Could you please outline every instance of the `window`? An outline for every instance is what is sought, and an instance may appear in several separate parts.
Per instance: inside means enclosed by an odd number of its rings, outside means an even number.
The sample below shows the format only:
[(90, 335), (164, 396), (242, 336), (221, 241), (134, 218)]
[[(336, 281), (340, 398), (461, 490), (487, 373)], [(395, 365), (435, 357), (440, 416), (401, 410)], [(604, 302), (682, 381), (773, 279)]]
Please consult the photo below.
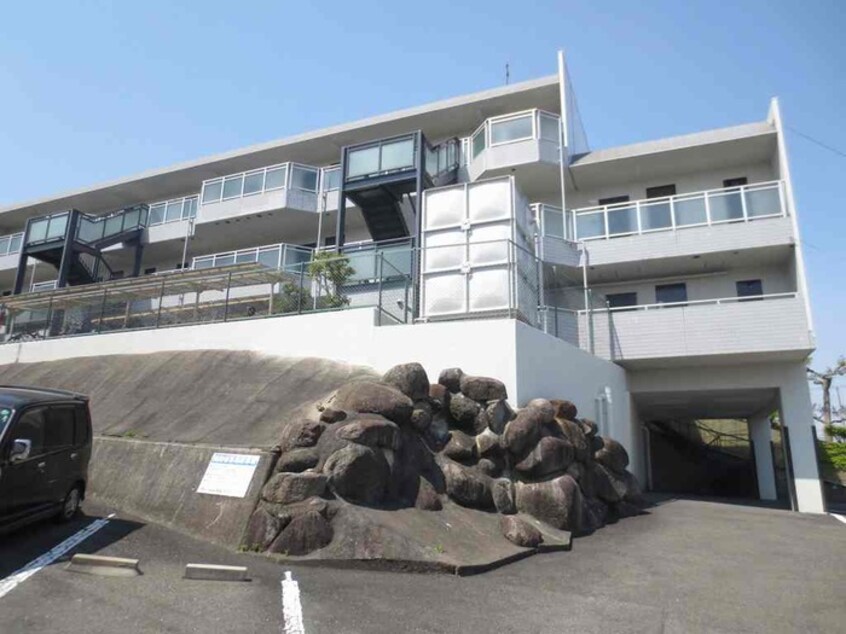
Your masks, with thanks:
[(74, 442), (77, 446), (85, 444), (89, 439), (90, 434), (88, 413), (85, 406), (77, 406), (75, 409), (75, 427)]
[(748, 280), (737, 281), (736, 284), (737, 296), (740, 298), (745, 298), (760, 299), (763, 294), (762, 280), (758, 279)]
[(74, 443), (75, 423), (74, 406), (53, 406), (47, 409), (46, 426), (44, 437), (44, 441), (45, 451), (50, 451), (64, 449), (72, 447)]
[(624, 293), (608, 294), (606, 298), (609, 308), (616, 309), (623, 309), (627, 307), (632, 307), (637, 306), (637, 292), (622, 292)]
[(12, 438), (29, 440), (31, 444), (30, 457), (38, 456), (44, 453), (45, 427), (46, 425), (44, 408), (35, 408), (24, 412), (13, 430)]
[(746, 177), (737, 177), (723, 180), (723, 187), (728, 188), (744, 186), (748, 184)]
[(329, 236), (325, 237), (323, 242), (325, 247), (326, 246), (335, 246), (336, 242), (336, 237), (334, 236)]
[(672, 284), (656, 285), (655, 289), (656, 295), (656, 303), (662, 304), (665, 303), (683, 303), (687, 302), (687, 292), (685, 283), (674, 283)]
[(2, 437), (4, 431), (10, 420), (12, 415), (12, 409), (5, 407), (0, 409), (0, 437)]
[(662, 198), (676, 195), (676, 188), (675, 184), (669, 184), (660, 186), (650, 187), (646, 189), (646, 198), (650, 199), (653, 198)]
[(317, 191), (317, 184), (318, 174), (317, 170), (304, 168), (299, 166), (292, 166), (292, 187), (308, 191)]
[(492, 145), (533, 138), (533, 119), (532, 115), (527, 115), (522, 117), (501, 121), (495, 121), (490, 124), (490, 133)]
[(617, 196), (602, 198), (597, 201), (600, 206), (612, 205), (620, 203), (628, 202), (630, 199), (628, 195), (621, 195)]

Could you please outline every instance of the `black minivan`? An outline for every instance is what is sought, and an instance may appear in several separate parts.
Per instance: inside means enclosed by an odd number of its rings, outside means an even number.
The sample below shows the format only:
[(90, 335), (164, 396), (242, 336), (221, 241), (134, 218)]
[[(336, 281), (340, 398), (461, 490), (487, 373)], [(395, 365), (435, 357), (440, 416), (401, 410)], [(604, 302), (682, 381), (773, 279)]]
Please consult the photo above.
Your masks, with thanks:
[(87, 397), (73, 392), (34, 387), (0, 386), (0, 533), (9, 531), (35, 520), (54, 516), (58, 521), (67, 521), (75, 517), (85, 493), (92, 443), (91, 421)]

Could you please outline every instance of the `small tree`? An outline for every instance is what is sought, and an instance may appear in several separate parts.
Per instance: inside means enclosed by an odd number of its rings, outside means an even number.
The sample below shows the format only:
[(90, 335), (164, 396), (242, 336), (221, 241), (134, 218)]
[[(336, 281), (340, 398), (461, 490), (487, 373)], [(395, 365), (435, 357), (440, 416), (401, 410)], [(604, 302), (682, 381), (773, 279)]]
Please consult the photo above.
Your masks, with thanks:
[(823, 425), (824, 432), (826, 441), (832, 441), (832, 436), (843, 437), (842, 427), (838, 427), (846, 422), (846, 407), (842, 406), (832, 409), (830, 397), (830, 388), (835, 377), (846, 375), (846, 358), (840, 357), (835, 365), (820, 371), (816, 371), (809, 367), (807, 369), (810, 381), (822, 388), (823, 396), (823, 403), (821, 407), (814, 405), (814, 418)]
[(344, 286), (356, 271), (350, 264), (348, 258), (330, 251), (316, 252), (308, 267), (309, 275), (317, 282), (317, 295), (319, 307), (338, 308), (348, 305), (350, 300), (342, 292)]

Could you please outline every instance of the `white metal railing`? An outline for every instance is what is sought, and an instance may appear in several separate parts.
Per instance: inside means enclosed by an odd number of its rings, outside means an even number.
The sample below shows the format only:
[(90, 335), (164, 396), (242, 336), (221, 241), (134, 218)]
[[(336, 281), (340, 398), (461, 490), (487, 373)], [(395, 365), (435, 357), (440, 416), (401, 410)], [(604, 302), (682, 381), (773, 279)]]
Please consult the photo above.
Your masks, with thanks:
[(207, 180), (203, 182), (201, 194), (201, 204), (205, 205), (282, 189), (296, 189), (314, 193), (318, 192), (319, 168), (296, 163), (289, 162)]
[(469, 162), (479, 157), (485, 149), (517, 142), (536, 139), (548, 141), (558, 146), (561, 136), (561, 121), (559, 115), (536, 109), (489, 118), (483, 122), (471, 136), (469, 143), (470, 158)]
[(150, 204), (149, 218), (147, 226), (152, 226), (185, 220), (196, 217), (199, 198), (199, 194), (191, 196), (173, 199)]
[(646, 199), (572, 210), (574, 216), (573, 239), (578, 241), (605, 239), (692, 227), (738, 222), (785, 216), (784, 194), (782, 181), (772, 181), (652, 199)]
[(695, 306), (733, 304), (742, 302), (761, 301), (785, 298), (797, 298), (798, 292), (787, 292), (785, 293), (776, 293), (756, 295), (740, 296), (736, 296), (708, 299), (661, 303), (646, 304), (627, 306), (599, 308), (592, 308), (588, 311), (584, 310), (577, 311), (581, 314), (588, 312), (596, 313), (597, 312), (623, 312), (644, 311)]
[(283, 243), (199, 256), (193, 258), (191, 268), (200, 269), (246, 263), (259, 263), (270, 268), (278, 269), (310, 261), (313, 252), (311, 248)]
[(47, 290), (51, 290), (56, 289), (57, 279), (48, 281), (33, 283), (30, 288), (30, 292), (37, 292)]
[(0, 256), (8, 255), (20, 252), (23, 240), (23, 232), (17, 232), (17, 233), (1, 236), (0, 237)]

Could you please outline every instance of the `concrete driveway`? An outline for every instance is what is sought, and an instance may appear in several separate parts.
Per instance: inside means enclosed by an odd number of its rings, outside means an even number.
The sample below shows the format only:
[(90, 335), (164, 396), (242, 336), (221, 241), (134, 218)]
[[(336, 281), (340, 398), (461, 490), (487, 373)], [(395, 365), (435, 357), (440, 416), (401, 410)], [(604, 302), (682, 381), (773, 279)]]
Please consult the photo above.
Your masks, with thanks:
[[(298, 583), (305, 632), (842, 632), (846, 618), (842, 587), (846, 565), (846, 525), (829, 516), (802, 516), (784, 511), (691, 500), (666, 500), (649, 510), (649, 514), (621, 522), (575, 542), (572, 552), (537, 556), (480, 576), (466, 578), (303, 567), (283, 567), (257, 556), (232, 553), (163, 528), (120, 515), (74, 550), (140, 558), (144, 575), (133, 578), (98, 577), (67, 572), (61, 559), (26, 579), (0, 598), (0, 632), (235, 632), (284, 631), (282, 580), (287, 569)], [(68, 527), (45, 525), (0, 538), (0, 580), (110, 510), (88, 504), (87, 517)], [(252, 579), (248, 584), (181, 580), (183, 565), (190, 562), (248, 565)]]

